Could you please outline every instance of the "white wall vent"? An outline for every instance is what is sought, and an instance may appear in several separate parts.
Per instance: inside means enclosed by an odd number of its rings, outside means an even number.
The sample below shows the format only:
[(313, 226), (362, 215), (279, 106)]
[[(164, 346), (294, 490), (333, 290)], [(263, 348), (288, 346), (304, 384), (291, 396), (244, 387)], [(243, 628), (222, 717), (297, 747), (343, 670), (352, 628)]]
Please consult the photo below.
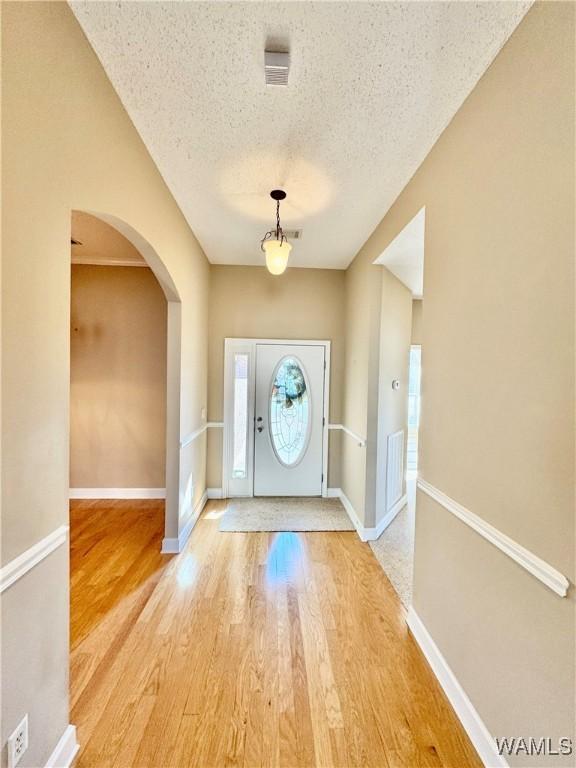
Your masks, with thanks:
[(265, 79), (266, 85), (273, 86), (287, 86), (288, 82), (288, 78), (290, 61), (290, 57), (289, 53), (284, 53), (265, 51)]

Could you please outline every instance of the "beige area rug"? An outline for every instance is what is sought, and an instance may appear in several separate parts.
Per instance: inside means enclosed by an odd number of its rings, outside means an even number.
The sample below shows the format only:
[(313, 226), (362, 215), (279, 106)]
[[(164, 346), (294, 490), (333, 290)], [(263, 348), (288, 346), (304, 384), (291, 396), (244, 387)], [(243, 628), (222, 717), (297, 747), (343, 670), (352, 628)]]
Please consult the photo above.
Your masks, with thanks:
[(220, 521), (219, 530), (225, 532), (332, 531), (353, 531), (354, 527), (351, 522), (339, 499), (287, 497), (262, 498), (228, 499), (226, 511)]
[(369, 542), (376, 558), (389, 579), (405, 607), (410, 607), (412, 600), (412, 591), (414, 543), (415, 509), (415, 490), (408, 482), (408, 504), (401, 510), (393, 521), (383, 533), (378, 540)]

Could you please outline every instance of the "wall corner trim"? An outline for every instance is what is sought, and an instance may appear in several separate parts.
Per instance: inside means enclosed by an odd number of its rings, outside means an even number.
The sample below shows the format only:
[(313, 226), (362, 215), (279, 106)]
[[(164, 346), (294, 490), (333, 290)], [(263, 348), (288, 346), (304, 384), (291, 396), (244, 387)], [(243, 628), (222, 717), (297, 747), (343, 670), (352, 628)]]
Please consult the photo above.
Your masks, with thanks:
[(220, 499), (224, 498), (223, 492), (223, 488), (207, 488), (206, 491), (208, 499)]
[(77, 741), (76, 726), (69, 724), (66, 728), (63, 734), (45, 765), (45, 768), (69, 768), (79, 750), (79, 745)]
[(560, 597), (566, 597), (570, 584), (569, 580), (560, 572), (552, 566), (477, 515), (470, 511), (420, 477), (417, 484), (418, 488), (495, 546), (543, 583)]
[(0, 594), (8, 588), (60, 546), (66, 542), (68, 537), (69, 526), (62, 525), (15, 558), (0, 569)]
[(481, 718), (420, 618), (414, 608), (410, 605), (407, 616), (407, 624), (413, 637), (423, 653), (470, 739), (486, 768), (508, 768), (508, 764), (502, 755), (498, 753), (495, 742)]
[(341, 488), (327, 488), (327, 497), (332, 498), (339, 498), (346, 511), (360, 538), (364, 542), (372, 541), (379, 538), (382, 533), (390, 524), (398, 513), (407, 504), (407, 497), (405, 493), (380, 521), (377, 526), (371, 527), (366, 527), (362, 525), (357, 513), (352, 504)]
[(178, 554), (182, 552), (190, 536), (195, 525), (199, 518), (208, 499), (207, 489), (205, 490), (191, 515), (177, 538), (163, 538), (161, 552), (163, 554)]

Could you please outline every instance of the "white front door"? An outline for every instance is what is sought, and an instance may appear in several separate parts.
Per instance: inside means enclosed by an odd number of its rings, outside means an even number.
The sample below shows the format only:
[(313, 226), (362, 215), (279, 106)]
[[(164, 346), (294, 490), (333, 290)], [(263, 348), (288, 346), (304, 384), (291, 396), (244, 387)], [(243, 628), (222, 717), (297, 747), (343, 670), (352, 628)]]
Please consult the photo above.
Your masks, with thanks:
[(325, 347), (318, 345), (256, 344), (254, 463), (254, 496), (320, 496), (322, 490)]

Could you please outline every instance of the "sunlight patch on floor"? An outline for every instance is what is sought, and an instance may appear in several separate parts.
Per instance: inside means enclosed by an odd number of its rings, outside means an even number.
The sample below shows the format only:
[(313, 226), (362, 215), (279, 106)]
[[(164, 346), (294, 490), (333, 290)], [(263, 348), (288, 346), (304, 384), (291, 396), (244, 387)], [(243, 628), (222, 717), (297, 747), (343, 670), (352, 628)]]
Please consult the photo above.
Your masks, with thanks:
[(283, 583), (294, 578), (298, 570), (302, 568), (303, 558), (303, 550), (302, 543), (298, 535), (293, 532), (282, 532), (275, 535), (269, 550), (266, 562), (266, 580), (268, 586), (273, 586), (279, 583)]
[(192, 586), (196, 579), (198, 568), (196, 558), (191, 553), (181, 554), (178, 567), (176, 573), (176, 578), (179, 586), (185, 588)]

